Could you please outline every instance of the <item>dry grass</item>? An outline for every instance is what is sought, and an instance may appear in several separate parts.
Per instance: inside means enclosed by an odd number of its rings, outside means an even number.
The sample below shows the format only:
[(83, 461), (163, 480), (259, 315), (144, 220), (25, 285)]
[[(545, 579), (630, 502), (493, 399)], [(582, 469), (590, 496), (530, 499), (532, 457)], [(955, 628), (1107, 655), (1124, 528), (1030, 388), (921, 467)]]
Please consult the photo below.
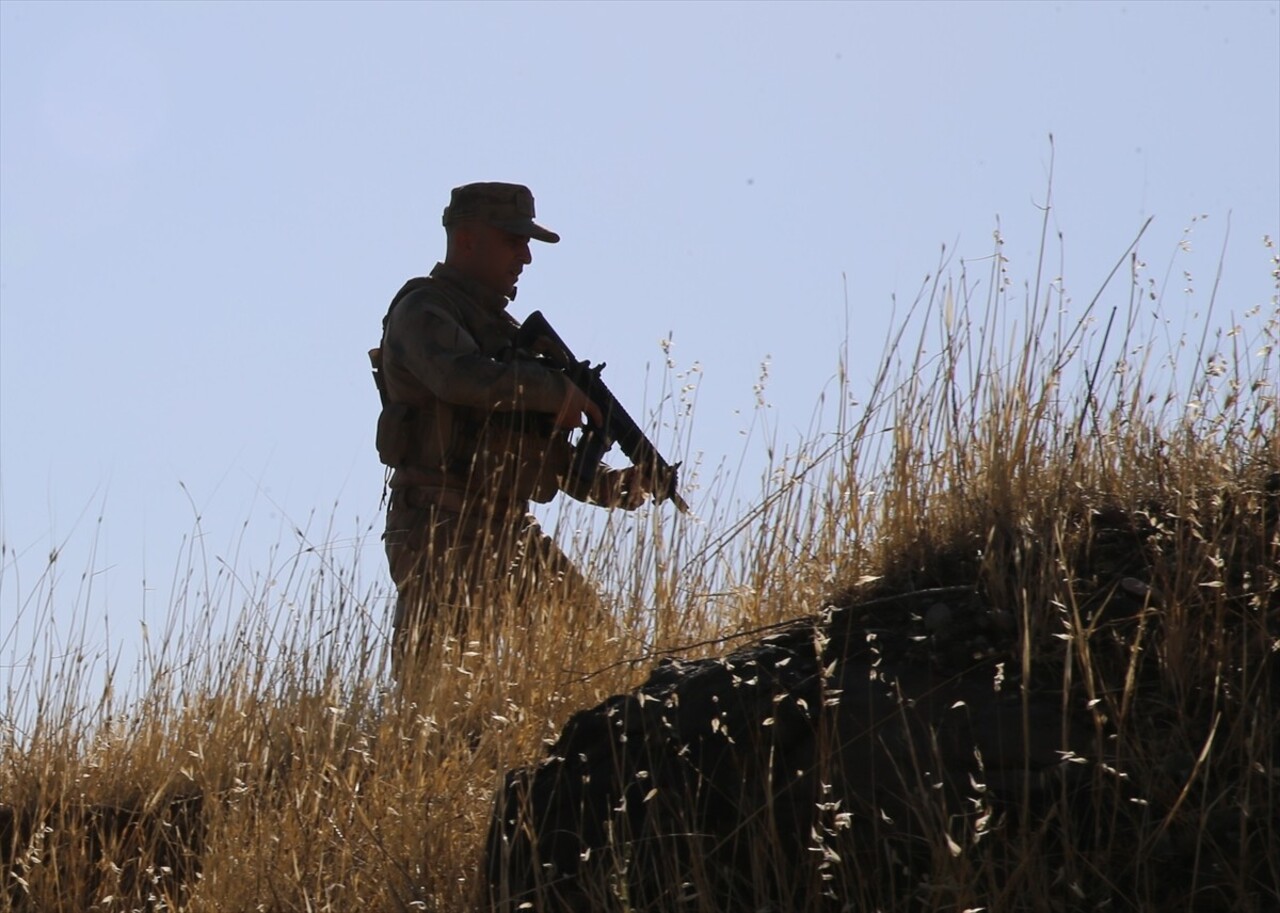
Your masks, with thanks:
[[(0, 910), (462, 910), (476, 905), (481, 850), (503, 771), (531, 762), (572, 712), (635, 685), (659, 656), (720, 653), (766, 627), (875, 587), (915, 588), (976, 581), (1020, 617), (1022, 687), (1033, 687), (1039, 673), (1087, 690), (1106, 753), (1124, 764), (1089, 774), (1115, 798), (1111, 820), (1092, 820), (1088, 846), (1047, 860), (1043, 833), (1010, 836), (997, 884), (984, 857), (938, 843), (930, 891), (905, 886), (901, 909), (1086, 909), (1121, 895), (1142, 908), (1170, 842), (1191, 841), (1222, 909), (1261, 909), (1280, 879), (1277, 651), (1280, 645), (1280, 540), (1273, 485), (1280, 463), (1276, 392), (1280, 305), (1247, 302), (1214, 334), (1214, 301), (1179, 331), (1167, 322), (1189, 299), (1148, 280), (1136, 256), (1124, 255), (1113, 278), (1084, 309), (1068, 301), (1061, 278), (1012, 283), (998, 245), (985, 264), (941, 262), (891, 336), (870, 393), (855, 403), (850, 365), (843, 363), (807, 440), (785, 449), (764, 429), (773, 464), (752, 507), (739, 513), (725, 472), (697, 491), (697, 523), (658, 508), (594, 529), (583, 512), (565, 511), (558, 532), (611, 601), (617, 624), (589, 623), (580, 605), (493, 606), (467, 645), (436, 637), (425, 680), (403, 693), (386, 687), (386, 593), (306, 544), (253, 582), (206, 570), (196, 547), (172, 592), (170, 629), (147, 649), (145, 686), (136, 693), (87, 693), (87, 664), (67, 661), (9, 686), (0, 743), (0, 847), (5, 865)], [(1096, 533), (1115, 517), (1113, 564), (1133, 580), (1137, 611), (1121, 625), (1105, 614)], [(678, 429), (692, 406), (678, 374), (661, 407)], [(852, 909), (875, 909), (884, 898), (860, 897), (855, 870), (839, 880)], [(1140, 808), (1156, 794), (1167, 800), (1162, 817), (1144, 820)], [(36, 605), (54, 598), (45, 580), (23, 598)]]

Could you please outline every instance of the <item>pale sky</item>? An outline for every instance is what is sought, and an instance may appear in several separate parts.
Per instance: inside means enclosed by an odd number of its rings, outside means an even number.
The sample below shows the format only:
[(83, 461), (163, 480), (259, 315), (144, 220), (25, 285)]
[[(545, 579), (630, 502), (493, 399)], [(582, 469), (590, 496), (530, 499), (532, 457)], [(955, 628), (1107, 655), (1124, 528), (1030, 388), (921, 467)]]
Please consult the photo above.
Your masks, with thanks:
[(306, 518), (341, 560), (360, 561), (370, 581), (386, 574), (377, 537), (382, 475), (371, 440), (378, 403), (366, 360), (392, 293), (443, 255), (440, 214), (452, 186), (475, 180), (521, 181), (534, 189), (540, 221), (564, 236), (559, 246), (537, 245), (512, 313), (542, 309), (581, 357), (609, 363), (604, 376), (635, 416), (648, 414), (662, 380), (665, 336), (678, 371), (699, 364), (697, 410), (681, 458), (707, 475), (722, 463), (746, 466), (748, 500), (763, 459), (758, 436), (746, 441), (762, 362), (769, 361), (768, 414), (784, 440), (805, 432), (849, 326), (853, 378), (864, 384), (876, 370), (894, 299), (909, 303), (945, 245), (971, 261), (989, 255), (998, 218), (1014, 276), (1031, 279), (1054, 135), (1054, 232), (1063, 232), (1067, 292), (1083, 307), (1150, 215), (1144, 255), (1167, 264), (1194, 216), (1202, 302), (1225, 243), (1219, 307), (1236, 312), (1273, 300), (1263, 235), (1280, 236), (1280, 17), (1277, 2), (763, 3), (85, 3), (0, 1), (0, 674), (46, 658), (27, 599), (54, 548), (62, 549), (54, 618), (89, 615), (86, 646), (130, 654), (142, 618), (163, 617), (181, 540), (199, 523), (207, 553), (251, 576)]

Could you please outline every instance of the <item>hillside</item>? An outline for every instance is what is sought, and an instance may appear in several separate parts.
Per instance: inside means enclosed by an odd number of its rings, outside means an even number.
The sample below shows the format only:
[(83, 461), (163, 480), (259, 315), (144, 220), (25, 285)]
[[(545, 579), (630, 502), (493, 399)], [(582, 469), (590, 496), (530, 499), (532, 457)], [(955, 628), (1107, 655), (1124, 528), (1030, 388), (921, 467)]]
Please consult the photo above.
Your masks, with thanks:
[[(605, 528), (580, 547), (580, 559), (615, 609), (608, 626), (554, 600), (490, 605), (467, 644), (437, 636), (423, 681), (403, 691), (387, 686), (384, 588), (340, 567), (285, 561), (276, 573), (231, 589), (197, 581), (173, 606), (184, 626), (158, 648), (138, 693), (84, 694), (74, 655), (8, 702), (0, 745), (0, 910), (374, 911), (500, 909), (885, 911), (1274, 910), (1280, 893), (1280, 453), (1276, 391), (1280, 303), (1241, 308), (1219, 329), (1208, 315), (1169, 343), (1160, 314), (1180, 301), (1147, 296), (1132, 258), (1084, 309), (1067, 301), (1059, 281), (1019, 288), (1002, 277), (998, 247), (988, 276), (943, 264), (900, 323), (868, 390), (855, 393), (849, 364), (840, 363), (821, 433), (777, 453), (749, 509), (718, 500), (715, 480), (693, 490), (697, 523), (657, 509)], [(213, 644), (203, 637), (226, 614), (235, 623)], [(17, 707), (34, 708), (30, 724), (15, 725)]]

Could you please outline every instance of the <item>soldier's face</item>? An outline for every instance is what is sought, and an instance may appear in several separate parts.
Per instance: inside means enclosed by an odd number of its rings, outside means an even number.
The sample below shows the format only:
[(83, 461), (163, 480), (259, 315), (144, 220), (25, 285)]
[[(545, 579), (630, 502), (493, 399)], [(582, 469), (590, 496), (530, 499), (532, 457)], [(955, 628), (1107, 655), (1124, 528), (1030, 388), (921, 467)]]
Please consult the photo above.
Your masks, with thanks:
[(475, 222), (468, 226), (464, 247), (466, 263), (464, 269), (471, 277), (494, 291), (510, 296), (525, 266), (532, 262), (529, 237), (511, 232), (485, 223)]

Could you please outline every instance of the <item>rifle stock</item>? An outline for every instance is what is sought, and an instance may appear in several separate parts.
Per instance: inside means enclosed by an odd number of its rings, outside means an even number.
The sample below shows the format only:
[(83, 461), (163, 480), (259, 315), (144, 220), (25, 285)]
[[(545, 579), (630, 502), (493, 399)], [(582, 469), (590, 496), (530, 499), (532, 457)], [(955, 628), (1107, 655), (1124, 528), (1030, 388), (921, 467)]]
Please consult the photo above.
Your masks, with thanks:
[(603, 427), (589, 421), (576, 448), (573, 472), (583, 481), (590, 482), (598, 465), (615, 442), (633, 464), (650, 473), (652, 481), (659, 484), (654, 490), (657, 500), (671, 500), (681, 512), (688, 512), (688, 505), (677, 491), (679, 463), (673, 465), (667, 462), (602, 380), (603, 363), (593, 367), (584, 361), (579, 361), (540, 311), (534, 311), (523, 322), (516, 336), (515, 346), (540, 354), (584, 392), (600, 410), (604, 418)]

